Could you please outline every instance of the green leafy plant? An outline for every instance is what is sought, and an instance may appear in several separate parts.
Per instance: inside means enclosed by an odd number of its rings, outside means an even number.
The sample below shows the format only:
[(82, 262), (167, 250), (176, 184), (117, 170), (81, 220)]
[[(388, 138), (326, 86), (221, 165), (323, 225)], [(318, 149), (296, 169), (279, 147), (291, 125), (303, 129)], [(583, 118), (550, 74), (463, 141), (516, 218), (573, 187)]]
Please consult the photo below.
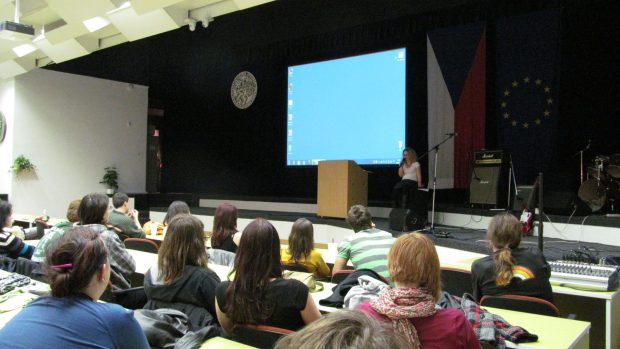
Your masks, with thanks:
[(18, 155), (15, 159), (10, 169), (15, 175), (19, 175), (22, 173), (24, 173), (35, 170), (35, 167), (30, 160), (23, 155)]
[(105, 169), (105, 173), (100, 183), (107, 185), (109, 189), (118, 189), (118, 172), (115, 167), (106, 167)]

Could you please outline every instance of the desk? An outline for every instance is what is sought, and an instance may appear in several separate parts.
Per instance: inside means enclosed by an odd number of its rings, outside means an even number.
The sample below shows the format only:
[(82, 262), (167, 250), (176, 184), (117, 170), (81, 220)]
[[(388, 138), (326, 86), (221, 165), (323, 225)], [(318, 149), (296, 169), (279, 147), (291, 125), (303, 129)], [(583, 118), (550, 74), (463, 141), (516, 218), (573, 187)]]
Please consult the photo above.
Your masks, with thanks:
[[(130, 249), (126, 249), (129, 253), (134, 259), (136, 263), (136, 269), (135, 273), (144, 275), (150, 268), (152, 266), (157, 264), (158, 258), (157, 254)], [(228, 274), (230, 270), (230, 266), (225, 266), (209, 263), (208, 268), (214, 271), (220, 278), (223, 281), (228, 279)]]
[(483, 307), (490, 312), (499, 315), (512, 325), (520, 326), (527, 329), (533, 333), (537, 334), (539, 338), (537, 342), (516, 344), (510, 343), (511, 347), (520, 348), (533, 348), (531, 349), (550, 348), (585, 349), (589, 348), (589, 337), (590, 323), (586, 322), (554, 317), (544, 316), (488, 307)]
[[(620, 327), (620, 290), (606, 292), (584, 291), (562, 286), (552, 285), (555, 305), (559, 308), (563, 316), (570, 314), (576, 314), (576, 319), (591, 322), (591, 332), (592, 336), (591, 347), (596, 348), (616, 349), (620, 348), (620, 331), (616, 330)], [(452, 267), (471, 271), (471, 265), (476, 259), (486, 256), (481, 254), (436, 246), (439, 255), (441, 266)]]
[[(6, 301), (0, 304), (0, 329), (16, 315), (29, 303), (33, 300), (39, 297), (40, 294), (49, 293), (50, 289), (49, 285), (38, 281), (32, 280), (30, 284), (28, 285), (16, 288), (25, 292), (12, 297)], [(10, 273), (0, 269), (0, 278), (9, 275)]]
[[(33, 227), (32, 222), (34, 222), (36, 218), (42, 216), (40, 215), (24, 215), (16, 214), (18, 215), (13, 215), (13, 219), (17, 224), (13, 223), (16, 225), (23, 226), (21, 227), (28, 228)], [(63, 221), (65, 221), (68, 219), (58, 218), (50, 218), (46, 223), (49, 225), (54, 225)]]
[[(524, 343), (520, 344), (508, 343), (509, 347), (523, 349), (559, 348), (576, 349), (587, 349), (589, 344), (589, 336), (590, 324), (586, 322), (519, 312), (501, 309), (485, 307), (488, 311), (501, 316), (512, 325), (519, 325), (538, 335), (540, 339), (534, 343)], [(322, 292), (310, 293), (322, 314), (337, 311), (339, 308), (327, 307), (319, 305), (319, 300), (329, 297), (332, 293), (332, 288), (336, 284), (328, 283), (324, 283), (325, 288)]]

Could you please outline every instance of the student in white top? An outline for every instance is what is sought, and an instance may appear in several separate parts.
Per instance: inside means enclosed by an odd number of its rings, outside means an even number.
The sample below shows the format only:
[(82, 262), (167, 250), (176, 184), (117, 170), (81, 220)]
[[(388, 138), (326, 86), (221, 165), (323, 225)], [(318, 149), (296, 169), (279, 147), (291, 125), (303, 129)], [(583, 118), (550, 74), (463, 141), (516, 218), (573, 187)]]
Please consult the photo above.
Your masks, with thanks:
[(408, 147), (403, 150), (403, 158), (400, 163), (398, 171), (399, 176), (403, 179), (394, 186), (392, 196), (394, 207), (400, 207), (405, 208), (409, 206), (408, 203), (412, 201), (411, 194), (414, 194), (416, 189), (424, 187), (422, 174), (420, 165), (417, 161), (417, 154), (413, 148)]

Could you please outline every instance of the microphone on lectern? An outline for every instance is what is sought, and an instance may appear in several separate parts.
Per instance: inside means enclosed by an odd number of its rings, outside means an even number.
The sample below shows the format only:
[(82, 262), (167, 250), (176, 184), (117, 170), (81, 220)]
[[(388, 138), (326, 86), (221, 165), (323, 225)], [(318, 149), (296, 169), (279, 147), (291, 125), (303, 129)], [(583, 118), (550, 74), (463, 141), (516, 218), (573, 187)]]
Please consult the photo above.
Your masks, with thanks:
[(449, 136), (458, 136), (458, 133), (454, 132), (450, 133), (447, 133), (444, 135)]

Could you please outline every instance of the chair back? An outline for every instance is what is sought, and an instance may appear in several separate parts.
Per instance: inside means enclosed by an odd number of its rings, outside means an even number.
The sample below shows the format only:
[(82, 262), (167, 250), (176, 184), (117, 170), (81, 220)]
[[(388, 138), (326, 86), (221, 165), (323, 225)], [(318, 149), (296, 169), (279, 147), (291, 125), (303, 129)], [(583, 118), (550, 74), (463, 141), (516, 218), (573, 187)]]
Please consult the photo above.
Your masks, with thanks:
[(236, 254), (229, 251), (213, 248), (209, 248), (207, 251), (208, 257), (210, 262), (214, 264), (226, 266), (234, 266), (234, 261)]
[(442, 290), (447, 292), (452, 295), (460, 297), (466, 293), (473, 294), (473, 289), (472, 285), (471, 272), (467, 270), (463, 269), (448, 267), (441, 267)]
[(283, 263), (285, 262), (281, 263), (281, 266), (283, 270), (288, 270), (292, 271), (305, 272), (307, 273), (310, 272), (307, 267), (299, 263)]
[(294, 333), (294, 331), (282, 328), (264, 325), (236, 325), (233, 331), (232, 338), (235, 341), (258, 348), (273, 348), (278, 339), (288, 334)]
[(153, 253), (158, 254), (158, 245), (154, 242), (150, 240), (142, 238), (128, 238), (123, 241), (126, 248), (145, 252)]
[(331, 282), (337, 284), (341, 282), (351, 273), (355, 271), (356, 270), (348, 269), (343, 269), (345, 270), (341, 270), (334, 274), (332, 276)]
[(543, 299), (527, 296), (507, 294), (509, 295), (491, 296), (483, 296), (479, 304), (484, 307), (485, 306), (517, 311), (550, 316), (560, 316), (560, 311), (555, 305)]

